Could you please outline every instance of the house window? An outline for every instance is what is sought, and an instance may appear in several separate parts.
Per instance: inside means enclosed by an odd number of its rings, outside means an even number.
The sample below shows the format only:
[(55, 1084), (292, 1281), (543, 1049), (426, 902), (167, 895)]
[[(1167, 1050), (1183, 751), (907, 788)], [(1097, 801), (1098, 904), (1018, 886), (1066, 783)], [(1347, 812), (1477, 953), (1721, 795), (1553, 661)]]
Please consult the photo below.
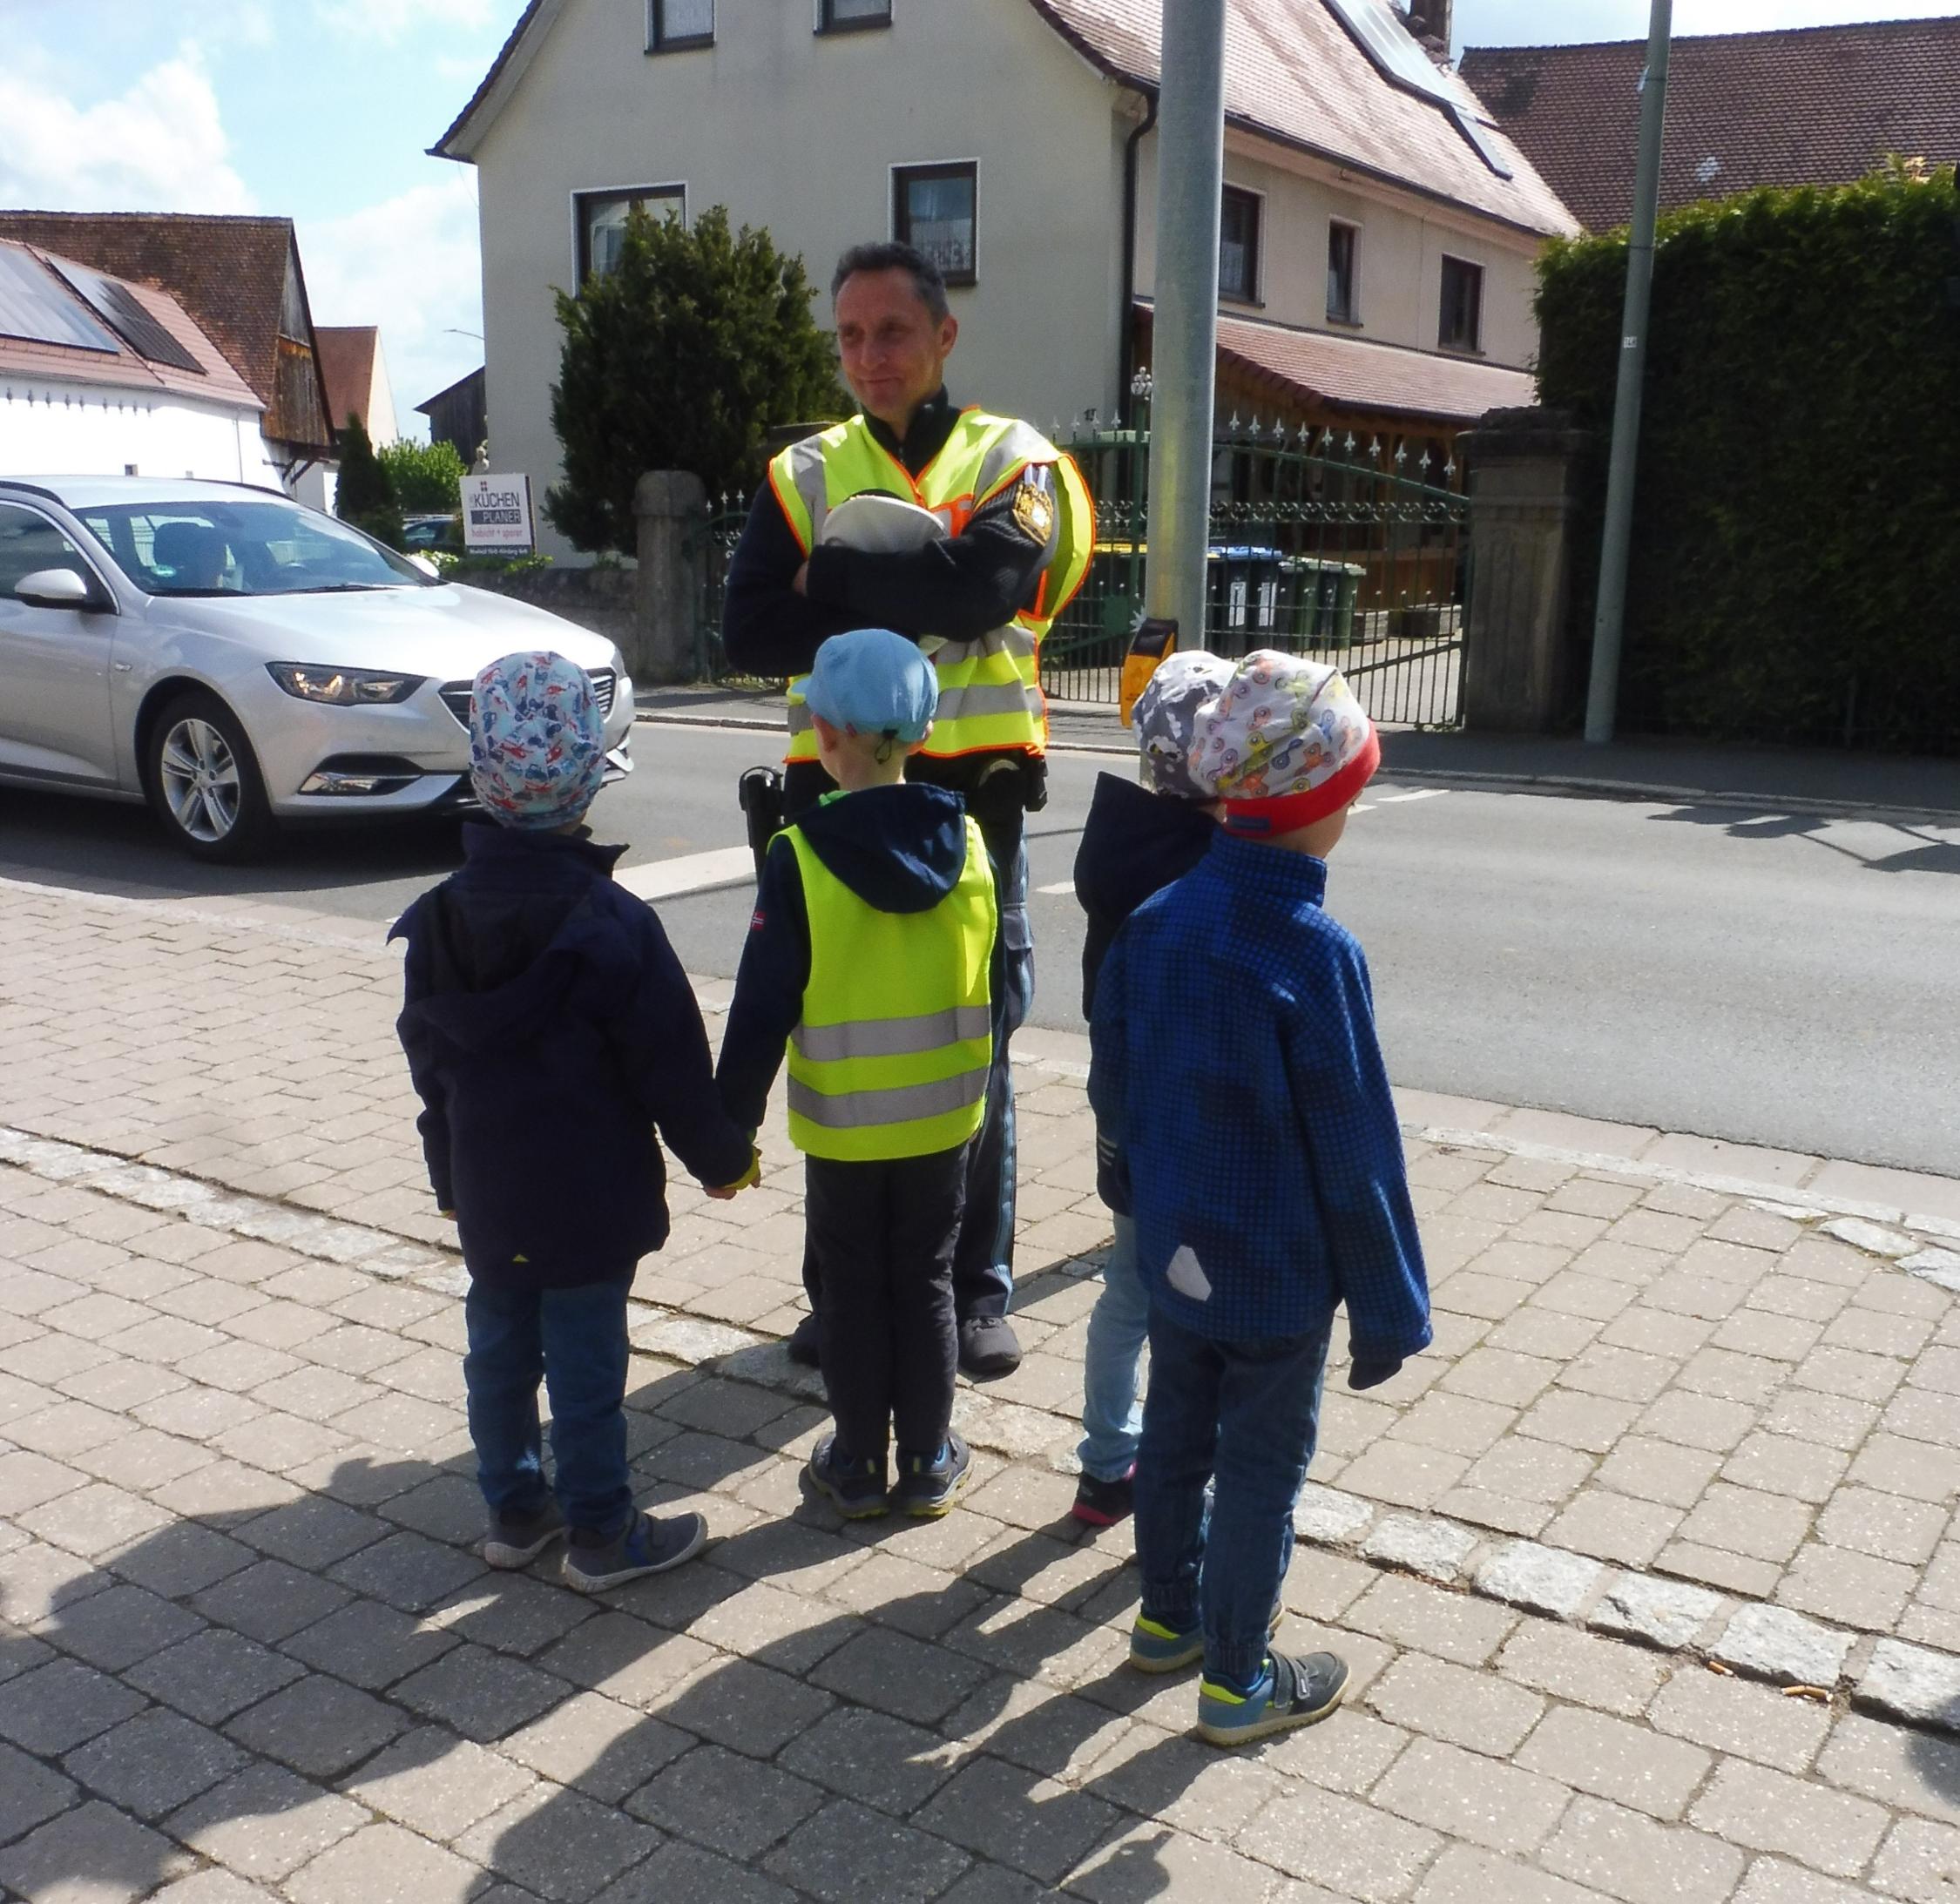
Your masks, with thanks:
[(648, 0), (648, 51), (668, 51), (713, 44), (714, 37), (714, 0)]
[(1354, 325), (1359, 322), (1357, 267), (1360, 231), (1354, 226), (1336, 221), (1330, 223), (1328, 260), (1327, 316), (1329, 322)]
[(819, 0), (818, 33), (835, 33), (892, 25), (892, 0)]
[(1484, 272), (1480, 266), (1445, 255), (1442, 260), (1439, 347), (1477, 353), (1481, 348), (1481, 318)]
[(893, 234), (899, 241), (911, 245), (938, 267), (948, 285), (971, 285), (977, 281), (977, 164), (961, 163), (898, 167), (894, 170)]
[(1257, 301), (1260, 202), (1257, 194), (1227, 186), (1222, 198), (1220, 264), (1220, 295), (1224, 298), (1247, 302)]
[(590, 275), (608, 275), (618, 265), (630, 211), (637, 205), (657, 218), (669, 212), (685, 216), (685, 187), (676, 185), (575, 193), (578, 257), (578, 281), (582, 285)]

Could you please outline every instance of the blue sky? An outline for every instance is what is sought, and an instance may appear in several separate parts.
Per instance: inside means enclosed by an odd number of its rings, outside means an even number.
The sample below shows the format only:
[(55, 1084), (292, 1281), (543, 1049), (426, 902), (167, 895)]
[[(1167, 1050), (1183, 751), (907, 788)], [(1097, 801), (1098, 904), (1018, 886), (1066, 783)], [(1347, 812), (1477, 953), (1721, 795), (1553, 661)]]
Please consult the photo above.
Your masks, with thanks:
[[(471, 93), (523, 7), (515, 0), (0, 0), (0, 206), (59, 209), (281, 213), (295, 218), (316, 322), (380, 324), (399, 415), (420, 431), (413, 407), (480, 362), (480, 308), (473, 169), (424, 156)], [(1457, 44), (1516, 44), (1645, 37), (1648, 0), (1456, 0)], [(1675, 31), (1690, 34), (1950, 13), (1957, 0), (1675, 0)], [(1005, 0), (906, 0), (913, 5), (1002, 4)], [(638, 11), (644, 0), (574, 0)], [(733, 0), (742, 5), (784, 4), (788, 0)]]

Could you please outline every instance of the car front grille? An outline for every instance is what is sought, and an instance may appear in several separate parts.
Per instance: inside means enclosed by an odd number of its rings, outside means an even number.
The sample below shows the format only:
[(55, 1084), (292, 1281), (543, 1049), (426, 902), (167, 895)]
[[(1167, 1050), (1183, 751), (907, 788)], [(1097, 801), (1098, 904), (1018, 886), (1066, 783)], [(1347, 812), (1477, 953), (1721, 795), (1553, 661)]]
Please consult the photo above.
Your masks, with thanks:
[[(472, 684), (465, 680), (447, 684), (439, 690), (440, 697), (459, 724), (467, 730), (469, 725), (473, 695)], [(617, 677), (610, 668), (590, 672), (595, 702), (603, 720), (611, 716), (616, 692)]]

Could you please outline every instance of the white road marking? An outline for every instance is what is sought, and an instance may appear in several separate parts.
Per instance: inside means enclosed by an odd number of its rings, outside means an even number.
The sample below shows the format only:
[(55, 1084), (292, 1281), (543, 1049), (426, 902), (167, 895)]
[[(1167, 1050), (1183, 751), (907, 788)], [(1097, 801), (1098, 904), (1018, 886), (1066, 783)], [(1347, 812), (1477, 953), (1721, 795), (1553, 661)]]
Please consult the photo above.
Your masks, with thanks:
[(620, 869), (615, 875), (616, 882), (641, 898), (651, 901), (751, 882), (754, 877), (754, 857), (748, 847), (736, 847), (647, 862)]
[(1037, 894), (1050, 895), (1073, 895), (1077, 889), (1073, 878), (1066, 881), (1038, 887), (1034, 889)]
[(1408, 802), (1443, 796), (1452, 790), (1448, 788), (1425, 788), (1393, 795), (1379, 796), (1376, 804), (1389, 804)]

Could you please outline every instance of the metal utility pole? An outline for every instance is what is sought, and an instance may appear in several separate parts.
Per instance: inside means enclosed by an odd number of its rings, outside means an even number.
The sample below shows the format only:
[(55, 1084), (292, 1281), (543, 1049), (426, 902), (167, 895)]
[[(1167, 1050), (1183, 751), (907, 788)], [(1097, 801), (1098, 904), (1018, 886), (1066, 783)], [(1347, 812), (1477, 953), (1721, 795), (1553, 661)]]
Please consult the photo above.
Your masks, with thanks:
[(1225, 0), (1164, 0), (1159, 117), (1157, 135), (1157, 208), (1152, 378), (1146, 598), (1151, 617), (1175, 618), (1186, 649), (1203, 645), (1212, 476), (1222, 179)]
[(1601, 558), (1585, 736), (1589, 743), (1605, 744), (1613, 739), (1621, 657), (1661, 165), (1671, 38), (1671, 0), (1652, 0), (1649, 44), (1643, 79), (1639, 152)]

